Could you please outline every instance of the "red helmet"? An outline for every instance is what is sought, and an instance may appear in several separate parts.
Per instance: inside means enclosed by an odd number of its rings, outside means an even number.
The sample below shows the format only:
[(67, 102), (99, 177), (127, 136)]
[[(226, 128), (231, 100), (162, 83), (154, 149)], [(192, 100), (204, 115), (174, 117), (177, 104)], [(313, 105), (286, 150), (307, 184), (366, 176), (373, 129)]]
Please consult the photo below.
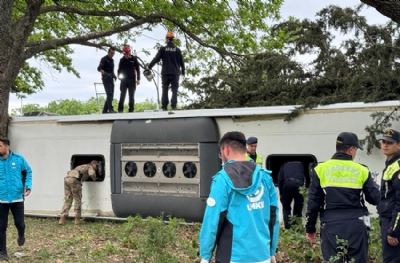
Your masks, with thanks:
[(166, 38), (174, 38), (175, 36), (173, 32), (172, 31), (168, 31), (166, 35)]
[(122, 53), (129, 54), (130, 54), (131, 50), (130, 46), (124, 46), (122, 50), (124, 52)]

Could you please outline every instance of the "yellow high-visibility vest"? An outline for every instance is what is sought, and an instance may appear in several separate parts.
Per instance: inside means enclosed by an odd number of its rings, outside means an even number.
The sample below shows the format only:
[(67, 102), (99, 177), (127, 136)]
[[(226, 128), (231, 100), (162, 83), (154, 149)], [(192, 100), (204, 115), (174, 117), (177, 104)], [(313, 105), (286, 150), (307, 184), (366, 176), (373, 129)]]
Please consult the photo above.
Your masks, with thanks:
[[(256, 154), (256, 161), (255, 161), (257, 165), (259, 165), (262, 169), (263, 160), (261, 154), (257, 153)], [(250, 157), (248, 153), (246, 153), (246, 158), (248, 161), (252, 161), (254, 160)]]
[(345, 160), (331, 159), (327, 161), (319, 164), (315, 167), (315, 171), (320, 180), (320, 184), (322, 188), (329, 187), (341, 187), (357, 189), (362, 189), (363, 186), (369, 175), (369, 170), (365, 167), (361, 165), (350, 160)]

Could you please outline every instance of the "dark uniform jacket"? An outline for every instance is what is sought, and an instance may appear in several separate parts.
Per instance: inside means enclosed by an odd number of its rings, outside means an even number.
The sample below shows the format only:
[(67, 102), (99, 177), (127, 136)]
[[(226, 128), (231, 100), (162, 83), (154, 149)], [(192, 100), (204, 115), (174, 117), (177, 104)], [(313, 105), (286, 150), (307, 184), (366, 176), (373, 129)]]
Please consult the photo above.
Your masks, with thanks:
[(119, 64), (117, 72), (118, 76), (121, 74), (123, 75), (123, 79), (136, 79), (136, 72), (137, 74), (137, 80), (140, 80), (140, 67), (137, 58), (138, 57), (132, 56), (131, 57), (127, 59), (124, 57), (121, 58)]
[(114, 73), (114, 60), (107, 55), (103, 57), (102, 57), (99, 65), (97, 69), (100, 73), (101, 70), (104, 70), (105, 73), (109, 73), (107, 74), (103, 74), (102, 77), (104, 79), (108, 79), (112, 80), (112, 78), (116, 79), (116, 77)]
[[(318, 215), (320, 213), (321, 222), (327, 222), (338, 221), (348, 219), (355, 219), (368, 214), (368, 211), (364, 204), (363, 198), (361, 194), (363, 192), (367, 202), (373, 205), (377, 205), (380, 200), (379, 186), (374, 182), (368, 171), (368, 176), (361, 189), (346, 187), (325, 187), (323, 190), (320, 183), (320, 180), (315, 171), (312, 174), (311, 183), (309, 188), (306, 231), (308, 233), (312, 233), (316, 232), (316, 227), (315, 227)], [(352, 159), (350, 155), (343, 153), (335, 153), (332, 158), (336, 160), (351, 161)], [(366, 169), (364, 166), (354, 163), (361, 169)], [(343, 164), (343, 169), (348, 168)], [(342, 169), (340, 165), (337, 169)]]
[[(160, 48), (157, 54), (153, 60), (151, 62), (148, 67), (151, 69), (152, 67), (162, 59), (162, 64), (163, 62), (161, 74), (164, 75), (169, 75), (167, 74), (176, 75), (180, 75), (180, 73), (185, 76), (185, 67), (183, 57), (180, 49), (173, 44), (172, 42), (168, 42), (166, 47), (162, 47)], [(180, 70), (181, 67), (182, 71), (181, 73)]]
[[(378, 212), (381, 217), (392, 218), (391, 227), (388, 232), (390, 236), (395, 237), (400, 237), (400, 180), (399, 178), (400, 174), (400, 170), (396, 164), (395, 165), (396, 161), (400, 166), (400, 150), (388, 161), (385, 162), (385, 169), (383, 170), (381, 184), (381, 201), (378, 206)], [(390, 180), (384, 180), (385, 172), (389, 172)], [(396, 167), (393, 171), (387, 171), (389, 166)]]
[(304, 167), (302, 163), (300, 162), (288, 162), (284, 164), (283, 164), (279, 172), (278, 177), (278, 185), (280, 193), (282, 193), (285, 180), (294, 179), (304, 183), (305, 179), (304, 172)]

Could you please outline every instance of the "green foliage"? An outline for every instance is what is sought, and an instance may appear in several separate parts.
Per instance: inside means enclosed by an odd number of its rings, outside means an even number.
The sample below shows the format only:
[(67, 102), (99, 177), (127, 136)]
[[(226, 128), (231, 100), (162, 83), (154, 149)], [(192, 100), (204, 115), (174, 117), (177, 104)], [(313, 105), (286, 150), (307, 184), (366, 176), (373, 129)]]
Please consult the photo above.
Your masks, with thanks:
[[(197, 257), (196, 254), (197, 251), (195, 247), (191, 247), (191, 243), (179, 241), (177, 238), (177, 233), (179, 233), (182, 228), (180, 224), (185, 221), (171, 217), (170, 216), (168, 222), (164, 222), (164, 217), (154, 218), (150, 217), (143, 219), (139, 216), (135, 217), (128, 217), (127, 221), (118, 233), (118, 237), (124, 245), (136, 251), (138, 255), (135, 258), (135, 262), (155, 262), (159, 263), (168, 262), (181, 262), (182, 260), (175, 250), (185, 250), (192, 262)], [(132, 234), (136, 232), (136, 236)]]
[[(355, 259), (353, 258), (349, 259), (347, 258), (348, 248), (348, 240), (341, 239), (336, 236), (336, 238), (337, 250), (339, 251), (336, 256), (333, 256), (329, 259), (328, 263), (334, 263), (340, 261), (340, 262), (344, 262), (355, 263)], [(348, 261), (349, 260), (351, 261)]]
[(46, 248), (43, 248), (38, 251), (38, 256), (44, 259), (48, 259), (51, 258), (51, 254), (49, 252)]
[[(99, 114), (99, 104), (100, 106), (100, 110), (102, 110), (105, 101), (105, 97), (99, 97), (99, 103), (95, 97), (93, 97), (86, 101), (81, 101), (73, 99), (68, 99), (62, 100), (52, 101), (46, 106), (42, 107), (38, 104), (27, 104), (23, 105), (22, 111), (23, 113), (39, 111), (57, 114), (58, 115), (74, 115), (95, 114)], [(155, 101), (151, 97), (151, 99), (146, 98), (145, 101), (135, 103), (135, 112), (142, 112), (146, 110), (155, 110), (157, 105)], [(21, 116), (21, 109), (17, 108), (12, 110), (11, 116)], [(113, 104), (115, 110), (118, 106), (118, 101), (114, 99)], [(124, 106), (124, 112), (128, 112), (128, 106), (126, 103)]]
[[(391, 22), (381, 25), (368, 25), (365, 17), (359, 15), (359, 10), (330, 6), (319, 11), (315, 20), (306, 19), (302, 20), (291, 18), (278, 24), (273, 27), (273, 34), (286, 36), (284, 48), (281, 52), (275, 50), (262, 52), (241, 59), (236, 70), (220, 68), (213, 76), (208, 76), (195, 81), (185, 81), (184, 86), (190, 90), (196, 97), (188, 102), (192, 104), (187, 108), (217, 108), (292, 105), (298, 105), (297, 109), (286, 119), (291, 120), (305, 110), (321, 105), (343, 102), (352, 102), (356, 101), (371, 102), (400, 99), (400, 65), (398, 61), (400, 57), (399, 25)], [(299, 55), (307, 55), (313, 58), (310, 63), (304, 64), (297, 61)], [(341, 33), (344, 40), (336, 46), (333, 41), (336, 33)]]
[[(134, 43), (144, 32), (151, 31), (159, 25), (178, 34), (175, 42), (179, 45), (185, 45), (184, 53), (187, 63), (196, 62), (194, 67), (188, 67), (188, 74), (196, 75), (201, 72), (209, 72), (215, 67), (221, 66), (227, 62), (231, 63), (239, 57), (250, 53), (254, 53), (277, 46), (282, 46), (285, 36), (282, 34), (272, 37), (266, 19), (279, 17), (279, 10), (284, 0), (224, 1), (146, 0), (138, 1), (102, 0), (84, 1), (62, 0), (49, 0), (37, 1), (28, 7), (26, 1), (20, 0), (13, 0), (11, 22), (15, 24), (20, 20), (27, 16), (27, 8), (41, 8), (31, 31), (27, 31), (24, 45), (25, 59), (34, 58), (49, 68), (61, 72), (63, 68), (79, 77), (79, 73), (75, 70), (70, 55), (74, 52), (69, 44), (80, 44), (105, 49), (109, 46), (121, 47), (124, 43)], [(40, 71), (25, 63), (21, 69), (16, 82), (18, 88), (23, 92), (31, 93), (36, 92), (43, 88), (43, 79)]]
[[(293, 227), (288, 230), (285, 229), (280, 231), (280, 237), (278, 246), (277, 261), (283, 263), (295, 262), (300, 263), (320, 263), (324, 262), (322, 257), (320, 236), (317, 233), (316, 244), (311, 244), (305, 237), (305, 230), (302, 224), (298, 224), (298, 219), (292, 218)], [(371, 218), (371, 229), (369, 232), (369, 258), (368, 262), (375, 263), (382, 263), (382, 249), (380, 235), (379, 218)], [(335, 262), (346, 255), (347, 251), (347, 240), (337, 239), (337, 243), (339, 246), (339, 252), (336, 256), (331, 258), (328, 262)], [(351, 260), (347, 262), (355, 262)]]
[(368, 251), (370, 260), (377, 263), (381, 263), (382, 261), (382, 246), (380, 230), (379, 219), (377, 218), (372, 218), (371, 223), (371, 229), (369, 232), (369, 249)]
[(385, 130), (391, 127), (393, 121), (399, 121), (399, 117), (397, 114), (398, 106), (389, 113), (387, 113), (380, 111), (372, 113), (371, 116), (374, 121), (373, 125), (368, 125), (364, 128), (367, 133), (366, 137), (360, 140), (360, 145), (367, 145), (367, 152), (369, 155), (374, 147), (380, 149), (380, 144), (378, 136), (383, 134)]

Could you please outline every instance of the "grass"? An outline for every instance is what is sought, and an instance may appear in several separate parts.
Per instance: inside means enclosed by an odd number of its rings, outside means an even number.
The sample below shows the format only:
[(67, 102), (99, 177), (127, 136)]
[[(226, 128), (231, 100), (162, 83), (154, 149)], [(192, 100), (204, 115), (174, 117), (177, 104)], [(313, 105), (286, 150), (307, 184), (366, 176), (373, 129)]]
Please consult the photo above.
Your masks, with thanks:
[[(171, 219), (171, 224), (166, 224), (157, 218), (150, 218), (143, 220), (138, 217), (129, 218), (127, 222), (123, 222), (92, 220), (81, 220), (81, 225), (74, 225), (73, 220), (68, 220), (66, 225), (58, 226), (58, 218), (42, 218), (26, 217), (26, 241), (23, 247), (17, 246), (17, 233), (11, 216), (10, 218), (7, 235), (9, 262), (50, 262), (54, 263), (69, 262), (140, 262), (179, 263), (194, 262), (198, 259), (197, 255), (198, 247), (197, 236), (198, 238), (199, 225), (182, 225), (178, 219)], [(24, 253), (24, 257), (18, 259), (14, 255), (15, 251)]]
[[(139, 217), (129, 217), (127, 221), (81, 220), (81, 225), (74, 225), (73, 219), (68, 220), (67, 224), (62, 226), (58, 225), (58, 218), (44, 218), (26, 217), (26, 244), (22, 247), (17, 247), (17, 234), (11, 215), (10, 217), (7, 235), (9, 262), (50, 262), (54, 263), (83, 262), (110, 263), (114, 262), (145, 263), (184, 263), (201, 262), (197, 255), (198, 249), (198, 235), (200, 228), (200, 224), (189, 225), (181, 224), (182, 220), (171, 218), (168, 224), (158, 218), (147, 218), (143, 220)], [(305, 239), (305, 231), (303, 226), (300, 224), (290, 230), (281, 229), (277, 256), (277, 261), (281, 263), (302, 263), (311, 262), (318, 263), (322, 262), (320, 247), (320, 241), (313, 245)], [(373, 229), (370, 233), (369, 262), (381, 263), (381, 247), (378, 220), (372, 219)], [(14, 256), (14, 252), (22, 252), (25, 256), (19, 259)]]

